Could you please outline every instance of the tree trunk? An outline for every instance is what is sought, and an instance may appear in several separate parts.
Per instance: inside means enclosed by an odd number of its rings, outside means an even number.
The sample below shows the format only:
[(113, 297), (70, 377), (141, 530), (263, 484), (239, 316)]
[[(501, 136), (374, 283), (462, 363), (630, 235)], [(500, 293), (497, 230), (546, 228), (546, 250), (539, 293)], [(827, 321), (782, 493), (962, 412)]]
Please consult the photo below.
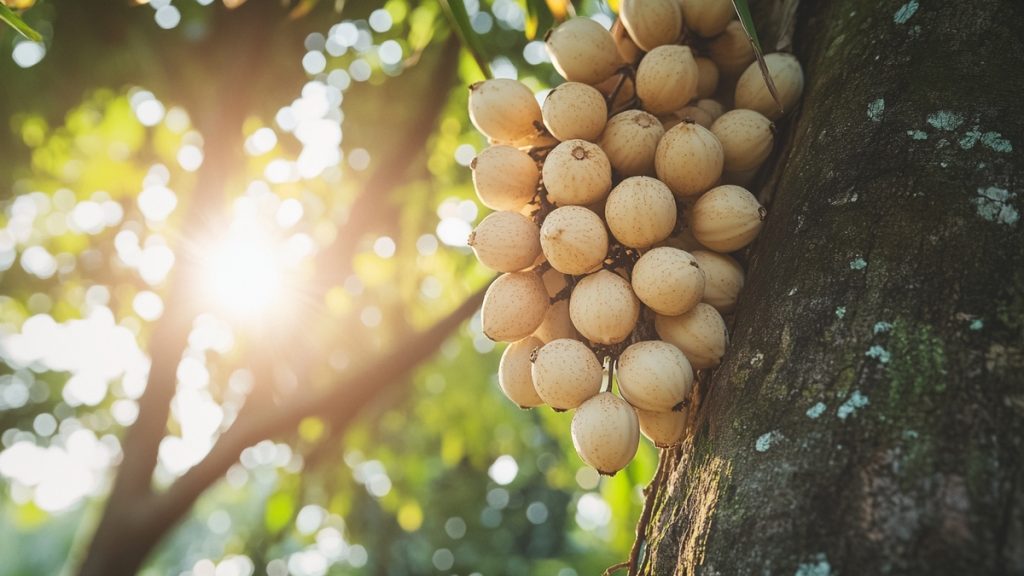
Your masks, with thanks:
[(764, 193), (772, 197), (765, 229), (750, 254), (747, 287), (736, 314), (730, 351), (705, 392), (693, 436), (677, 451), (666, 453), (671, 469), (655, 498), (641, 574), (795, 574), (803, 576), (838, 574), (1024, 574), (1024, 235), (1018, 219), (1024, 142), (1024, 5), (1000, 0), (879, 2), (841, 0), (801, 4), (793, 41), (808, 78), (802, 104), (786, 131), (789, 142)]

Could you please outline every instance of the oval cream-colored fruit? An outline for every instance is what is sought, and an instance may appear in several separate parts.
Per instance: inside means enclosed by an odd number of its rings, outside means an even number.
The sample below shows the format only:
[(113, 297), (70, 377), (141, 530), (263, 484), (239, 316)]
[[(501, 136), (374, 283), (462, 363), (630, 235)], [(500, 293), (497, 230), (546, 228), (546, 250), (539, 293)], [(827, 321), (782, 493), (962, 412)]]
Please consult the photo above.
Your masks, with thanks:
[(505, 79), (490, 79), (470, 85), (469, 108), (470, 118), (475, 127), (487, 137), (502, 142), (512, 142), (528, 137), (537, 133), (542, 121), (540, 108), (530, 89), (517, 80)]
[(572, 339), (556, 339), (546, 344), (538, 350), (533, 360), (532, 375), (537, 394), (549, 405), (558, 410), (567, 410), (576, 408), (582, 403), (600, 392), (603, 376), (603, 365), (585, 343)]
[(715, 251), (724, 253), (739, 250), (754, 240), (760, 231), (766, 212), (751, 193), (742, 187), (731, 185), (722, 185), (709, 191), (698, 199), (691, 212), (692, 231), (695, 237), (701, 244)]
[(561, 292), (567, 288), (568, 284), (565, 274), (551, 267), (542, 273), (542, 279), (546, 290), (550, 298), (555, 298)]
[(569, 304), (568, 299), (557, 301), (550, 305), (543, 321), (533, 335), (544, 343), (563, 338), (578, 339), (578, 333), (572, 323), (569, 314)]
[(574, 446), (581, 459), (603, 475), (613, 475), (627, 465), (634, 457), (638, 448), (640, 432), (638, 414), (626, 401), (609, 392), (603, 392), (591, 398), (579, 406), (572, 419), (571, 432)]
[(530, 336), (541, 324), (549, 306), (549, 299), (540, 276), (533, 271), (507, 273), (499, 276), (488, 288), (483, 301), (481, 312), (483, 333), (493, 341), (513, 342)]
[(631, 78), (627, 77), (620, 82), (620, 76), (616, 75), (595, 86), (606, 98), (610, 98), (614, 92), (615, 98), (611, 105), (611, 112), (613, 115), (623, 112), (630, 104), (635, 95), (635, 81)]
[(633, 289), (639, 299), (658, 314), (677, 315), (687, 312), (699, 303), (703, 297), (705, 286), (705, 277), (697, 261), (690, 253), (672, 247), (659, 247), (644, 253), (635, 264), (632, 273), (632, 283)]
[(611, 33), (596, 21), (585, 17), (578, 17), (569, 19), (550, 31), (545, 37), (545, 44), (552, 63), (561, 76), (567, 80), (594, 85), (600, 83), (610, 77), (624, 64)]
[(508, 345), (503, 353), (499, 364), (498, 373), (499, 386), (507, 398), (522, 408), (530, 408), (542, 405), (543, 401), (536, 391), (533, 382), (531, 357), (534, 351), (543, 346), (542, 342), (534, 337), (528, 337)]
[(534, 161), (526, 152), (510, 146), (499, 145), (489, 147), (482, 151), (471, 163), (474, 186), (479, 198), (484, 205), (494, 210), (510, 210), (519, 211), (535, 196), (540, 178), (540, 171)]
[(732, 172), (751, 170), (761, 165), (771, 152), (774, 140), (772, 122), (759, 112), (745, 109), (736, 109), (725, 113), (714, 122), (711, 129), (722, 145), (724, 157), (724, 170)]
[(697, 96), (698, 68), (689, 46), (667, 45), (655, 48), (646, 54), (639, 64), (636, 75), (636, 90), (645, 110), (655, 115), (668, 113), (680, 109)]
[(713, 123), (711, 116), (707, 111), (695, 105), (684, 107), (673, 114), (682, 121), (699, 124), (702, 127), (710, 129)]
[(660, 121), (652, 114), (638, 110), (627, 110), (614, 116), (609, 120), (599, 143), (606, 154), (611, 165), (620, 176), (655, 175), (655, 157), (658, 145), (665, 132)]
[(682, 0), (682, 11), (687, 27), (701, 37), (710, 38), (722, 33), (736, 14), (731, 0)]
[(607, 255), (608, 245), (608, 235), (601, 217), (588, 209), (580, 206), (563, 206), (552, 211), (545, 219), (540, 232), (541, 246), (545, 257), (554, 269), (565, 274), (580, 275), (591, 271), (600, 266)]
[(711, 59), (703, 57), (695, 57), (698, 68), (698, 75), (697, 98), (702, 99), (710, 98), (717, 90), (719, 79), (719, 72), (717, 66)]
[(681, 35), (683, 20), (678, 0), (622, 0), (619, 12), (620, 18), (633, 41), (642, 49), (649, 52), (659, 46), (675, 43)]
[(685, 436), (688, 425), (688, 410), (684, 409), (679, 412), (653, 412), (638, 409), (637, 411), (641, 433), (650, 440), (658, 448), (668, 448), (678, 445)]
[(649, 340), (635, 343), (625, 349), (619, 357), (616, 372), (620, 392), (625, 400), (638, 409), (659, 412), (664, 412), (683, 409), (684, 402), (689, 395), (693, 384), (693, 373), (690, 363), (684, 355), (676, 346), (660, 340)]
[(604, 214), (613, 235), (623, 245), (635, 248), (647, 248), (666, 239), (672, 232), (676, 223), (677, 213), (675, 199), (667, 186), (657, 179), (645, 176), (636, 176), (625, 179), (611, 191), (606, 204)]
[(685, 355), (694, 369), (702, 369), (711, 368), (719, 365), (728, 345), (728, 337), (725, 323), (719, 312), (709, 304), (701, 303), (685, 314), (677, 316), (656, 315), (655, 324), (656, 330), (661, 339), (680, 349)]
[(570, 300), (570, 316), (575, 327), (583, 336), (593, 343), (608, 345), (624, 341), (634, 329), (640, 312), (640, 304), (628, 281), (616, 274), (607, 270), (601, 270), (584, 278), (574, 287)]
[(723, 105), (716, 100), (710, 99), (699, 99), (695, 105), (708, 113), (712, 120), (712, 122), (721, 116), (725, 110)]
[(693, 236), (691, 227), (688, 223), (688, 217), (684, 216), (683, 225), (680, 230), (676, 231), (673, 235), (669, 236), (666, 240), (658, 244), (659, 247), (666, 246), (676, 248), (684, 251), (691, 252), (704, 248)]
[(474, 251), (480, 262), (490, 269), (501, 272), (512, 272), (521, 270), (532, 266), (541, 252), (539, 229), (531, 219), (517, 212), (509, 211), (499, 211), (491, 214), (484, 218), (470, 235), (467, 243)]
[(755, 63), (748, 66), (737, 83), (735, 95), (735, 107), (757, 111), (772, 120), (776, 120), (795, 106), (801, 95), (805, 83), (801, 65), (794, 55), (787, 53), (773, 53), (765, 55), (765, 63), (774, 82), (782, 107), (782, 111), (772, 97), (759, 66)]
[(542, 111), (544, 124), (552, 135), (559, 140), (563, 141), (575, 139), (594, 141), (601, 135), (607, 120), (607, 105), (604, 97), (598, 89), (586, 84), (575, 82), (567, 82), (553, 89), (545, 99)]
[(719, 35), (711, 41), (708, 47), (709, 55), (717, 66), (721, 78), (728, 79), (735, 79), (756, 59), (750, 42), (739, 21), (734, 20), (728, 23), (723, 33)]
[(720, 313), (725, 314), (731, 313), (735, 308), (736, 302), (745, 282), (745, 277), (743, 269), (737, 261), (728, 255), (705, 250), (696, 250), (691, 252), (700, 265), (705, 275), (706, 281), (703, 301), (717, 309)]
[(676, 196), (684, 199), (695, 197), (714, 186), (722, 174), (724, 158), (722, 147), (716, 137), (707, 129), (697, 124), (680, 123), (665, 133), (658, 145), (655, 157), (655, 166), (658, 177), (669, 187)]
[(642, 55), (643, 51), (634, 42), (623, 24), (622, 18), (616, 20), (611, 29), (610, 32), (617, 47), (620, 56), (624, 63), (635, 64)]
[(598, 145), (581, 139), (563, 141), (548, 154), (542, 170), (543, 181), (548, 193), (548, 198), (557, 205), (585, 205), (597, 202), (604, 198), (610, 190), (612, 182), (611, 166), (608, 158)]

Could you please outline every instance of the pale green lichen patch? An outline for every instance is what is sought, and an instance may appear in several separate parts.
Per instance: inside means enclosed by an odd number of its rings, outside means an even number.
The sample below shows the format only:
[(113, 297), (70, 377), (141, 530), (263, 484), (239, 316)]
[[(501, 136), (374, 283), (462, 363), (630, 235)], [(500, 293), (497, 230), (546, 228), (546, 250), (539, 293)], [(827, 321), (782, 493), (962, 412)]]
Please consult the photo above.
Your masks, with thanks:
[(934, 127), (941, 130), (952, 131), (960, 127), (964, 121), (964, 117), (960, 114), (949, 111), (939, 111), (927, 116), (927, 123)]
[(907, 133), (913, 140), (920, 141), (928, 139), (928, 134), (926, 132), (919, 130), (908, 130)]
[(864, 395), (858, 390), (854, 390), (850, 397), (837, 409), (837, 415), (840, 419), (844, 420), (852, 414), (858, 409), (862, 408), (868, 405), (869, 403), (868, 397)]
[(811, 419), (816, 419), (822, 415), (826, 410), (828, 406), (824, 403), (819, 401), (813, 406), (806, 411), (806, 416)]
[(771, 431), (758, 437), (755, 443), (755, 450), (759, 452), (766, 452), (775, 443), (782, 439), (783, 437), (781, 433), (777, 431)]
[(878, 98), (867, 105), (867, 115), (870, 120), (876, 122), (880, 122), (884, 113), (885, 103), (884, 99)]
[(969, 150), (973, 148), (981, 138), (982, 134), (976, 125), (962, 137), (959, 141), (960, 146), (965, 150)]
[(853, 270), (862, 270), (867, 267), (867, 262), (862, 258), (857, 258), (849, 263), (849, 267)]
[(974, 319), (969, 326), (970, 331), (979, 331), (983, 328), (984, 324), (983, 320), (979, 319)]
[(894, 22), (898, 24), (904, 24), (915, 14), (919, 7), (919, 4), (917, 0), (911, 0), (900, 7), (894, 15)]
[(987, 132), (981, 136), (982, 144), (994, 151), (1002, 153), (1010, 153), (1013, 149), (1012, 145), (1009, 140), (1005, 138), (998, 132)]
[(1011, 202), (1015, 199), (1016, 195), (1005, 189), (990, 186), (986, 188), (978, 188), (977, 192), (978, 196), (972, 200), (980, 217), (988, 221), (1011, 226), (1016, 224), (1019, 219), (1019, 213)]
[(889, 363), (891, 357), (890, 353), (881, 346), (878, 345), (874, 345), (864, 354), (871, 358), (877, 359), (880, 363), (885, 364)]
[(884, 321), (878, 321), (873, 327), (873, 333), (876, 335), (887, 332), (891, 331), (893, 327), (892, 323)]
[(844, 306), (840, 306), (836, 308), (835, 313), (836, 317), (840, 319), (844, 318), (846, 313), (846, 309)]
[(795, 572), (794, 576), (831, 576), (831, 567), (824, 552), (816, 555), (814, 559), (810, 562), (800, 564)]

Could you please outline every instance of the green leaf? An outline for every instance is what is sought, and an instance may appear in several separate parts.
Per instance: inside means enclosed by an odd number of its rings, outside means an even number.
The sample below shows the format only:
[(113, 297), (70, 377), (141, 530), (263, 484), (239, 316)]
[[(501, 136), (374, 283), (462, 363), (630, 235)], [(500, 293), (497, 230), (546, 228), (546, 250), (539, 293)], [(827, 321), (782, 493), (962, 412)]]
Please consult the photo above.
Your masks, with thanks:
[(23, 36), (28, 39), (35, 42), (42, 42), (42, 37), (39, 33), (24, 22), (19, 15), (15, 13), (0, 1), (0, 19), (14, 29)]
[(476, 34), (472, 27), (468, 13), (462, 0), (440, 0), (441, 5), (449, 21), (459, 37), (464, 48), (469, 51), (484, 77), (489, 80), (493, 77), (485, 53), (481, 39)]
[(778, 106), (780, 111), (784, 111), (781, 103), (779, 99), (776, 87), (768, 69), (765, 61), (762, 48), (756, 32), (748, 2), (747, 0), (732, 0), (735, 9), (741, 24), (751, 43), (761, 72), (770, 93)]

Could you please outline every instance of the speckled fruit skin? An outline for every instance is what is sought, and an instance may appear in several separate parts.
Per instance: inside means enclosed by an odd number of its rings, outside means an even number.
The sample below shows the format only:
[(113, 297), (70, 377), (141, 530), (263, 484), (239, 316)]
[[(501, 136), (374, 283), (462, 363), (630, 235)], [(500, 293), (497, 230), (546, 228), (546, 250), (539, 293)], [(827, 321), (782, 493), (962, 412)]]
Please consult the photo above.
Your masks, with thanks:
[(500, 142), (513, 142), (536, 134), (541, 121), (541, 110), (530, 89), (520, 82), (509, 79), (491, 79), (470, 85), (469, 108), (470, 118), (475, 127), (487, 137)]
[(685, 107), (672, 114), (681, 121), (686, 121), (697, 124), (709, 130), (713, 123), (711, 115), (703, 109), (695, 105)]
[(550, 200), (559, 206), (572, 205), (588, 205), (602, 200), (610, 191), (612, 182), (610, 162), (603, 150), (596, 144), (579, 139), (563, 141), (548, 154), (542, 170), (542, 176)]
[(661, 123), (654, 115), (640, 110), (628, 110), (613, 116), (608, 122), (599, 143), (609, 159), (611, 165), (619, 175), (626, 177), (630, 176), (645, 175), (651, 176), (655, 174), (655, 156), (658, 144), (665, 132)]
[(698, 199), (691, 211), (692, 230), (695, 238), (703, 245), (715, 251), (723, 253), (731, 252), (741, 249), (754, 240), (760, 231), (766, 212), (751, 193), (742, 187), (733, 185), (722, 185), (709, 191)]
[(576, 275), (587, 273), (599, 266), (606, 257), (608, 248), (608, 236), (603, 222), (600, 217), (589, 209), (579, 206), (566, 206), (553, 210), (546, 218), (541, 228), (540, 239), (544, 256), (554, 269), (565, 274)]
[(636, 75), (636, 90), (645, 110), (655, 115), (668, 113), (683, 107), (697, 95), (698, 67), (689, 46), (668, 45), (655, 48), (646, 54), (639, 64)]
[(483, 333), (493, 341), (513, 342), (525, 338), (533, 333), (541, 324), (549, 306), (549, 299), (540, 276), (533, 271), (502, 274), (488, 288), (483, 301), (481, 314)]
[(724, 106), (716, 100), (704, 98), (697, 101), (695, 105), (708, 113), (713, 121), (720, 117), (724, 112)]
[(570, 298), (570, 316), (576, 329), (586, 338), (594, 343), (607, 345), (624, 341), (634, 329), (639, 316), (640, 304), (628, 282), (620, 276), (607, 270), (601, 270), (583, 278), (575, 287)]
[(656, 331), (663, 340), (670, 343), (680, 349), (690, 362), (694, 369), (702, 369), (711, 368), (719, 365), (728, 345), (728, 338), (725, 322), (717, 310), (708, 304), (700, 303), (694, 309), (680, 316), (657, 316), (655, 322)]
[(578, 333), (572, 323), (569, 314), (568, 300), (561, 300), (552, 304), (549, 308), (542, 323), (534, 333), (535, 337), (546, 343), (563, 338), (578, 339)]
[(681, 35), (683, 23), (679, 0), (622, 0), (619, 12), (622, 23), (637, 46), (648, 52), (659, 46), (675, 43)]
[(471, 163), (474, 186), (479, 198), (484, 205), (494, 210), (521, 210), (535, 196), (540, 178), (540, 171), (534, 161), (526, 152), (510, 146), (500, 145), (489, 147), (482, 151)]
[(697, 99), (704, 99), (710, 98), (717, 90), (719, 79), (719, 73), (717, 65), (709, 58), (701, 57), (695, 57), (698, 68), (698, 76)]
[(576, 411), (572, 419), (571, 432), (574, 446), (581, 459), (603, 475), (613, 475), (627, 465), (634, 457), (638, 448), (640, 434), (638, 417), (634, 408), (617, 396), (609, 392), (603, 392), (584, 402)]
[(774, 53), (765, 55), (765, 62), (776, 87), (783, 110), (780, 110), (770, 93), (757, 63), (749, 65), (740, 77), (736, 87), (735, 98), (736, 107), (753, 110), (759, 112), (771, 120), (776, 120), (795, 106), (801, 95), (805, 83), (801, 65), (794, 55), (786, 53)]
[(605, 218), (612, 233), (623, 245), (635, 248), (647, 248), (666, 239), (672, 232), (676, 224), (677, 212), (674, 198), (667, 186), (657, 179), (645, 176), (635, 176), (624, 180), (612, 190), (605, 205)]
[(743, 288), (745, 280), (744, 271), (738, 262), (730, 256), (704, 250), (696, 250), (691, 253), (697, 260), (705, 274), (706, 281), (703, 301), (717, 309), (720, 313), (725, 314), (731, 313), (735, 308), (738, 297)]
[(722, 33), (736, 14), (731, 0), (682, 0), (682, 11), (687, 27), (701, 37), (710, 38)]
[(538, 339), (531, 336), (508, 345), (502, 355), (499, 365), (498, 373), (499, 385), (506, 397), (521, 408), (530, 408), (542, 405), (543, 401), (536, 391), (532, 379), (532, 365), (530, 359), (534, 351), (544, 344)]
[(655, 157), (655, 164), (657, 175), (673, 192), (676, 196), (684, 199), (696, 197), (713, 186), (721, 176), (723, 168), (724, 158), (722, 147), (717, 139), (708, 129), (696, 124), (680, 123), (665, 133), (658, 145)]
[(645, 304), (657, 313), (672, 316), (682, 314), (690, 310), (700, 302), (703, 297), (705, 286), (704, 274), (695, 258), (689, 252), (669, 247), (659, 247), (644, 253), (635, 264), (632, 274), (632, 286), (638, 298)]
[(637, 412), (641, 433), (650, 440), (656, 446), (660, 448), (668, 448), (678, 445), (686, 435), (688, 420), (688, 411), (684, 409), (679, 412), (651, 412), (637, 409)]
[(626, 348), (619, 357), (616, 371), (620, 392), (625, 400), (638, 409), (659, 412), (664, 412), (681, 409), (684, 401), (690, 393), (693, 381), (693, 373), (690, 363), (681, 351), (671, 344), (658, 340), (649, 340), (636, 343)]
[(638, 61), (643, 52), (632, 39), (623, 24), (621, 18), (614, 23), (610, 32), (617, 47), (620, 56), (624, 63), (634, 64)]
[(549, 132), (560, 141), (576, 139), (594, 141), (601, 135), (607, 120), (607, 105), (604, 97), (598, 89), (586, 84), (575, 82), (567, 82), (558, 86), (549, 93), (542, 108), (543, 121)]
[(545, 44), (553, 65), (560, 75), (567, 80), (594, 85), (600, 83), (613, 75), (624, 63), (619, 54), (616, 44), (609, 31), (592, 19), (583, 17), (569, 19), (550, 31), (545, 38)]
[(725, 113), (715, 121), (710, 128), (722, 145), (724, 157), (724, 171), (735, 172), (753, 170), (760, 166), (770, 155), (774, 141), (773, 126), (771, 121), (760, 112), (744, 109), (736, 109)]
[(540, 348), (533, 359), (532, 372), (533, 381), (537, 394), (550, 406), (559, 410), (567, 410), (576, 408), (582, 403), (600, 392), (603, 376), (603, 367), (594, 353), (581, 341), (570, 339), (556, 339)]
[(517, 212), (507, 211), (499, 211), (490, 214), (484, 218), (470, 235), (467, 244), (471, 246), (480, 262), (490, 269), (501, 272), (514, 272), (530, 267), (541, 253), (539, 229), (531, 219)]
[(753, 49), (739, 21), (730, 21), (723, 32), (709, 43), (708, 48), (709, 55), (718, 67), (721, 78), (736, 79), (755, 59)]

